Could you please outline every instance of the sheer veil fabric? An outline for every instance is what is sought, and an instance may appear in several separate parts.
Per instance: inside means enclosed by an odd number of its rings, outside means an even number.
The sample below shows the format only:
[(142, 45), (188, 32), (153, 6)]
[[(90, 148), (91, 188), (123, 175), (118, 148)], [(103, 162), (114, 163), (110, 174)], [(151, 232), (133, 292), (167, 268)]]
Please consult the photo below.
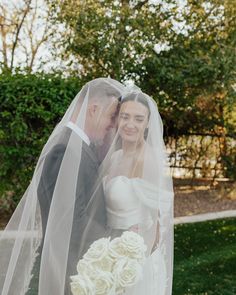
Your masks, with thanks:
[(109, 78), (98, 78), (87, 83), (75, 97), (62, 119), (53, 131), (42, 151), (29, 186), (5, 229), (0, 235), (0, 289), (2, 295), (36, 294), (43, 295), (71, 295), (70, 286), (70, 276), (76, 273), (76, 264), (94, 241), (103, 237), (117, 237), (127, 230), (134, 231), (142, 236), (147, 246), (146, 259), (143, 278), (135, 285), (126, 290), (125, 294), (155, 294), (170, 295), (172, 288), (173, 258), (173, 187), (168, 164), (168, 159), (163, 139), (163, 125), (155, 101), (136, 87), (127, 88), (117, 81)]

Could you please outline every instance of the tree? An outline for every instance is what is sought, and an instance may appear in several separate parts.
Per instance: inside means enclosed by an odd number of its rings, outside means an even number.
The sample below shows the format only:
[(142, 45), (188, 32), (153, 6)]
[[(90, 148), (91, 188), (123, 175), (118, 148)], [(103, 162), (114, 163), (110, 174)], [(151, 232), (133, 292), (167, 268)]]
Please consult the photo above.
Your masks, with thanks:
[[(76, 1), (70, 0), (62, 1), (50, 0), (52, 11), (56, 20), (61, 22), (67, 27), (59, 45), (65, 49), (62, 58), (69, 60), (69, 55), (74, 54), (74, 63), (80, 64), (79, 73), (84, 75), (88, 79), (100, 76), (110, 76), (119, 80), (130, 77), (145, 90), (156, 98), (161, 111), (168, 116), (174, 110), (177, 117), (185, 111), (185, 116), (178, 126), (174, 125), (173, 128), (181, 129), (183, 133), (193, 126), (193, 120), (185, 120), (189, 117), (195, 118), (195, 128), (202, 129), (203, 125), (195, 115), (203, 112), (201, 101), (205, 101), (204, 111), (208, 112), (213, 95), (217, 101), (216, 108), (220, 108), (218, 102), (223, 101), (226, 106), (227, 100), (221, 97), (233, 97), (232, 86), (235, 81), (235, 41), (229, 37), (235, 33), (235, 16), (230, 0), (223, 6), (220, 0), (200, 1), (191, 0), (181, 1), (172, 0), (166, 1)], [(208, 129), (214, 128), (215, 121), (210, 117)], [(212, 107), (212, 113), (216, 112)]]
[(129, 1), (125, 0), (107, 1), (103, 0), (99, 1), (76, 1), (70, 0), (62, 1), (50, 0), (50, 4), (55, 19), (67, 27), (58, 45), (65, 49), (62, 58), (69, 60), (70, 53), (74, 56), (74, 63), (80, 64), (79, 73), (89, 79), (100, 76), (110, 76), (119, 80), (131, 78), (145, 91), (154, 97), (157, 103), (164, 122), (166, 136), (178, 138), (179, 136), (188, 135), (210, 136), (219, 138), (219, 144), (220, 152), (216, 162), (226, 160), (224, 164), (233, 162), (232, 157), (227, 150), (227, 136), (235, 138), (235, 124), (232, 118), (232, 107), (235, 103), (236, 93), (234, 89), (236, 69), (235, 34), (236, 30), (235, 17), (235, 7), (230, 0), (223, 2), (219, 0), (186, 0)]
[(0, 4), (0, 35), (1, 39), (0, 48), (0, 54), (1, 68), (11, 72), (17, 68), (26, 69), (30, 72), (40, 66), (40, 49), (46, 43), (53, 32), (53, 28), (50, 26), (49, 19), (49, 12), (44, 2), (39, 0), (23, 0), (19, 1), (8, 1)]
[(118, 78), (122, 78), (135, 72), (135, 79), (138, 80), (137, 67), (144, 73), (143, 59), (156, 56), (156, 52), (164, 51), (174, 47), (178, 47), (190, 39), (193, 40), (203, 39), (203, 37), (211, 38), (223, 26), (222, 19), (224, 15), (224, 8), (221, 4), (221, 1), (214, 0), (208, 1), (178, 1), (174, 0), (162, 1), (129, 1), (125, 0), (107, 1), (76, 1), (70, 0), (62, 1), (53, 0), (49, 1), (52, 13), (54, 13), (54, 18), (65, 25), (66, 29), (59, 44), (64, 47), (64, 57), (66, 60), (71, 52), (74, 56), (77, 62), (83, 65), (82, 73), (89, 76), (108, 75)]

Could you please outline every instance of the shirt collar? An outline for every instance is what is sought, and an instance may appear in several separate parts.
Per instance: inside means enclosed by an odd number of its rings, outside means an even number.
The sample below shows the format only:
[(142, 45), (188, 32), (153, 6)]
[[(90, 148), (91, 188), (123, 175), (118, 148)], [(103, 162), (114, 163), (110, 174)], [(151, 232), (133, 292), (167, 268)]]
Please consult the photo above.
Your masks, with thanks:
[(65, 125), (69, 128), (75, 132), (89, 147), (90, 144), (90, 140), (86, 133), (79, 127), (75, 124), (72, 122), (70, 121)]

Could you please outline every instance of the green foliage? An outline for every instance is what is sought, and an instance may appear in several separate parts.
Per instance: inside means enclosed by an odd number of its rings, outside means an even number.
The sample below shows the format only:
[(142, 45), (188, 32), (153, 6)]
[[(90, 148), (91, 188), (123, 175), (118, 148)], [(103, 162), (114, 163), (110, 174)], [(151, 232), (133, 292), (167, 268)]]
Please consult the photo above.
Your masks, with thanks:
[[(62, 117), (69, 104), (81, 87), (81, 81), (75, 78), (62, 79), (60, 76), (39, 74), (35, 75), (25, 75), (19, 74), (13, 75), (5, 73), (0, 76), (0, 103), (1, 107), (0, 120), (0, 174), (1, 180), (0, 195), (6, 199), (11, 195), (11, 207), (13, 208), (18, 201), (25, 189), (32, 175), (34, 168), (43, 146), (56, 124)], [(11, 209), (6, 204), (6, 209)]]
[(173, 295), (198, 295), (202, 294), (213, 295), (233, 295), (236, 291), (236, 284), (235, 279), (236, 273), (235, 269), (236, 257), (236, 237), (235, 232), (236, 226), (236, 222), (235, 218), (229, 218), (227, 219), (223, 219), (190, 224), (185, 224), (177, 225), (175, 229), (175, 243), (174, 266), (174, 274)]
[[(164, 124), (171, 129), (167, 130), (168, 135), (192, 133), (197, 134), (210, 133), (217, 134), (217, 127), (225, 127), (227, 134), (233, 136), (234, 134), (232, 121), (227, 120), (228, 114), (232, 112), (232, 105), (235, 104), (236, 98), (235, 92), (231, 90), (234, 77), (234, 71), (225, 66), (225, 62), (221, 48), (214, 48), (214, 54), (212, 53), (213, 47), (208, 41), (202, 41), (197, 44), (193, 41), (189, 40), (173, 48), (167, 52), (162, 53), (157, 56), (146, 58), (143, 63), (147, 72), (139, 73), (141, 77), (140, 86), (143, 89), (156, 98), (160, 111), (166, 124)], [(231, 64), (235, 64), (236, 60), (234, 55), (231, 58)], [(224, 77), (228, 75), (227, 79)]]

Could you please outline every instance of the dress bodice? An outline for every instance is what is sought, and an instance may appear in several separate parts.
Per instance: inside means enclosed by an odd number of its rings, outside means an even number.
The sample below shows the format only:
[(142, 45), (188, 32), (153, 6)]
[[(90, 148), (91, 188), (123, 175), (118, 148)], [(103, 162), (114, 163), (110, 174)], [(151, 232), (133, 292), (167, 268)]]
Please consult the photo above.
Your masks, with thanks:
[[(168, 202), (163, 202), (163, 193), (166, 197), (166, 192), (162, 191), (146, 180), (138, 178), (130, 178), (123, 176), (117, 176), (109, 180), (105, 177), (103, 181), (105, 196), (108, 226), (115, 229), (128, 229), (133, 225), (137, 224), (142, 227), (143, 230), (142, 235), (148, 248), (147, 253), (150, 253), (154, 242), (153, 237), (155, 234), (155, 223), (157, 216), (157, 211), (162, 207), (165, 212), (168, 206)], [(165, 294), (167, 278), (166, 265), (163, 255), (159, 247), (151, 256), (149, 256), (143, 268), (143, 279), (139, 281), (136, 285), (128, 289), (124, 294), (125, 295), (154, 294), (164, 295)]]
[(109, 180), (104, 179), (104, 189), (105, 195), (107, 216), (107, 220), (108, 226), (118, 229), (127, 229), (132, 226), (137, 224), (141, 225), (147, 229), (150, 228), (153, 223), (153, 214), (155, 214), (158, 202), (158, 196), (156, 187), (150, 183), (142, 179), (138, 178), (128, 178), (125, 176), (117, 176)]

